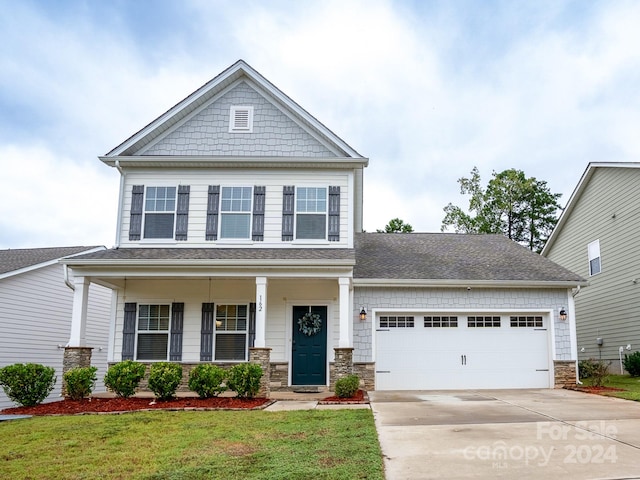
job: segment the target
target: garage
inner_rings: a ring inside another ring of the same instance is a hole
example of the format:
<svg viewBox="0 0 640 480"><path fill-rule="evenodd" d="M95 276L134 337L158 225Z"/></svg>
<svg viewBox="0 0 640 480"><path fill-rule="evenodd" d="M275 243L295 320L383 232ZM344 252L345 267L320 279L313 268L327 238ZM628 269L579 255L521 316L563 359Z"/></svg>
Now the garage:
<svg viewBox="0 0 640 480"><path fill-rule="evenodd" d="M376 390L494 389L515 388L548 388L553 385L550 369L550 344L549 315L544 313L446 312L432 313L431 312L406 314L390 313L376 313Z"/></svg>

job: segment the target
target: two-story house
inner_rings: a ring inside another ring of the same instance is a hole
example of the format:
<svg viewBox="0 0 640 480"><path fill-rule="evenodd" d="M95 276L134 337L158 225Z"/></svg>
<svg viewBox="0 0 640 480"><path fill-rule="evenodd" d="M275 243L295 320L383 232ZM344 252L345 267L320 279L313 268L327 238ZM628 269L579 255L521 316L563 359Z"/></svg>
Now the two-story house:
<svg viewBox="0 0 640 480"><path fill-rule="evenodd" d="M336 378L354 370L369 389L552 387L559 377L575 376L575 344L570 291L584 281L578 276L500 236L437 234L370 234L362 232L363 173L367 160L242 60L233 65L100 159L121 173L116 248L66 260L74 275L76 300L70 346L84 346L86 288L94 282L117 291L108 360L175 361L187 366L205 362L229 363L249 361L260 362L265 372L263 390L333 385ZM562 308L569 310L569 320L558 320Z"/></svg>

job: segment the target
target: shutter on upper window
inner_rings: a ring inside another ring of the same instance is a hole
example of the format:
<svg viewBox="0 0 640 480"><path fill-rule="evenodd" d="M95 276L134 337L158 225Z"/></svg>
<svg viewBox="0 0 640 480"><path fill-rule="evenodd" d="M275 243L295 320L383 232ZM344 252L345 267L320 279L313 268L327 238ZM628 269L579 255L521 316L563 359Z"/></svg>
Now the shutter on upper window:
<svg viewBox="0 0 640 480"><path fill-rule="evenodd" d="M262 186L254 186L253 199L253 208L252 231L252 241L264 241L264 224L265 202L265 197L266 187Z"/></svg>
<svg viewBox="0 0 640 480"><path fill-rule="evenodd" d="M249 314L249 327L248 331L249 339L248 337L249 343L250 348L255 346L256 326L256 303L250 303Z"/></svg>
<svg viewBox="0 0 640 480"><path fill-rule="evenodd" d="M183 332L184 316L184 303L172 303L171 322L170 340L169 357L169 361L182 361L182 355Z"/></svg>
<svg viewBox="0 0 640 480"><path fill-rule="evenodd" d="M208 191L207 215L206 226L206 240L211 241L217 240L218 222L220 187L219 185L210 185Z"/></svg>
<svg viewBox="0 0 640 480"><path fill-rule="evenodd" d="M295 204L295 186L283 186L283 201L282 224L282 241L292 241L293 237Z"/></svg>
<svg viewBox="0 0 640 480"><path fill-rule="evenodd" d="M176 222L175 239L178 241L187 241L188 221L190 186L186 185L180 185L178 188L176 218Z"/></svg>
<svg viewBox="0 0 640 480"><path fill-rule="evenodd" d="M212 361L213 340L214 326L214 303L203 303L202 306L201 329L200 356L200 361Z"/></svg>
<svg viewBox="0 0 640 480"><path fill-rule="evenodd" d="M142 215L143 211L144 189L144 185L134 185L132 188L132 193L130 214L129 235L129 241L135 241L140 240L141 235Z"/></svg>
<svg viewBox="0 0 640 480"><path fill-rule="evenodd" d="M329 193L328 216L328 241L340 241L340 186L329 186Z"/></svg>
<svg viewBox="0 0 640 480"><path fill-rule="evenodd" d="M124 310L123 338L122 349L122 360L134 360L135 338L136 324L137 304L135 303L125 303Z"/></svg>

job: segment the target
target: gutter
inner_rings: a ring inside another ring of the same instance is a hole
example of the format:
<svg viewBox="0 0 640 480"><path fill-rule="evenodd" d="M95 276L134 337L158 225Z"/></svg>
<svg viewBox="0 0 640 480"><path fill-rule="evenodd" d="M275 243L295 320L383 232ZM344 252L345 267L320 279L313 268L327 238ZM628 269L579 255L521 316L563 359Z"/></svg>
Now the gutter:
<svg viewBox="0 0 640 480"><path fill-rule="evenodd" d="M421 288L430 287L453 288L466 288L470 290L473 288L528 288L534 287L541 288L562 288L586 286L588 282L574 281L546 281L508 280L470 280L448 279L394 279L354 278L353 282L354 286L365 287L376 287L380 288L389 287Z"/></svg>

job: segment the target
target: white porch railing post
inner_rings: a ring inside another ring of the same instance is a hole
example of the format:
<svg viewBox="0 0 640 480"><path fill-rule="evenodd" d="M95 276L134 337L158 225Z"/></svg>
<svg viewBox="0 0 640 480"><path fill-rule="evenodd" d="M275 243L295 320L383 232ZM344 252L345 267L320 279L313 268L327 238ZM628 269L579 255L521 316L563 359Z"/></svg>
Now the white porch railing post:
<svg viewBox="0 0 640 480"><path fill-rule="evenodd" d="M351 279L347 277L339 277L339 310L340 314L339 323L339 348L346 348L351 347L351 339L349 325L351 319L352 307L350 300L350 293Z"/></svg>

